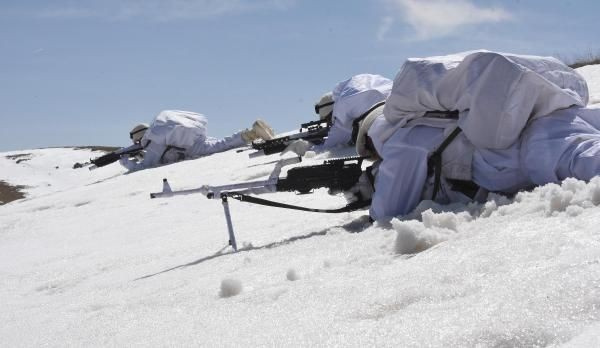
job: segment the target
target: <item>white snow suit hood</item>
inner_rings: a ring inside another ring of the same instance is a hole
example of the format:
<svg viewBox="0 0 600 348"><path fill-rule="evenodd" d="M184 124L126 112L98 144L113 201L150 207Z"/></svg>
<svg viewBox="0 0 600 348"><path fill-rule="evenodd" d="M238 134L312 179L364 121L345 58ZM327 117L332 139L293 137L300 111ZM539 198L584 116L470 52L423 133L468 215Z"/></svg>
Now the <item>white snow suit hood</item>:
<svg viewBox="0 0 600 348"><path fill-rule="evenodd" d="M575 105L584 106L588 103L588 91L586 82L579 74L555 58L547 57L527 56L493 52L481 50L436 57L407 59L395 78L391 94L388 99L384 111L385 118L396 126L401 126L411 119L422 116L426 111L439 110L458 110L460 114L458 123L467 138L478 148L502 149L508 147L516 141L529 120L549 114L553 111Z"/></svg>
<svg viewBox="0 0 600 348"><path fill-rule="evenodd" d="M207 120L205 116L194 112L175 110L165 110L160 113L153 121L144 135L141 143L146 144L148 140L155 144L178 147L184 149L189 149L198 141L206 138L206 132Z"/></svg>
<svg viewBox="0 0 600 348"><path fill-rule="evenodd" d="M342 124L352 126L352 121L370 109L375 104L386 99L389 95L392 89L392 81L380 75L368 74L359 74L337 84L333 91L334 104L333 113L336 122L341 122Z"/></svg>

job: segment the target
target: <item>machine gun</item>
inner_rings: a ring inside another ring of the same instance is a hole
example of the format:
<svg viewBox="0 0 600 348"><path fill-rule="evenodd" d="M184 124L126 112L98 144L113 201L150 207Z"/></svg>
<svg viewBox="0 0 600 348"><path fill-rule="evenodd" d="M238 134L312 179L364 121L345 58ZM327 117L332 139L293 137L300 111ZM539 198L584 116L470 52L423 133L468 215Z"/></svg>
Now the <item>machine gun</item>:
<svg viewBox="0 0 600 348"><path fill-rule="evenodd" d="M363 157L350 157L346 158L327 160L322 165L316 165L292 168L287 172L287 176L278 180L276 186L276 191L296 191L302 194L308 193L314 189L321 188L327 188L333 192L340 192L348 190L358 182L359 178L362 174L362 165Z"/></svg>
<svg viewBox="0 0 600 348"><path fill-rule="evenodd" d="M332 123L328 120L318 120L301 124L300 128L298 133L269 140L259 140L252 143L251 147L257 151L249 155L250 158L266 155L269 155L282 152L289 144L296 140L302 139L317 145L323 143L325 136L326 138Z"/></svg>
<svg viewBox="0 0 600 348"><path fill-rule="evenodd" d="M90 166L89 169L92 170L97 168L102 167L117 161L123 156L131 156L136 154L142 151L143 147L139 144L133 144L131 146L119 149L96 158L92 159L88 162L82 163L76 163L73 167L74 169L81 168L86 166Z"/></svg>
<svg viewBox="0 0 600 348"><path fill-rule="evenodd" d="M305 194L319 188L327 188L334 193L348 190L356 184L363 173L362 164L364 158L359 156L327 160L323 164L291 168L285 177L279 177L282 167L288 165L301 162L301 158L297 157L280 160L267 180L215 186L204 185L198 188L174 191L170 187L167 179L163 179L163 191L149 194L151 198L170 197L177 195L200 193L211 199L221 199L224 209L229 235L229 243L237 252L237 248L228 202L228 197L245 202L274 207L314 212L329 213L339 213L351 211L366 207L370 204L370 200L360 199L341 208L333 209L321 209L298 206L263 199L249 195L276 192L297 192L301 194Z"/></svg>

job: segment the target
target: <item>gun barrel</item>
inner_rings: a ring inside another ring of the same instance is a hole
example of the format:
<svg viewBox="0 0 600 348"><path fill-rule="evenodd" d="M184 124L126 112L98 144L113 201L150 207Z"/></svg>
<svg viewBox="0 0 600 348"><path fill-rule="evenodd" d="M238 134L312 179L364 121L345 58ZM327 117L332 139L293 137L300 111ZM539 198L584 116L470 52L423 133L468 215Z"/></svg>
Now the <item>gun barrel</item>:
<svg viewBox="0 0 600 348"><path fill-rule="evenodd" d="M142 150L144 148L139 144L134 144L134 145L114 151L99 157L89 160L95 167L102 167L115 162L119 160L121 156L136 153Z"/></svg>
<svg viewBox="0 0 600 348"><path fill-rule="evenodd" d="M120 155L115 152L112 152L94 159L90 160L91 163L97 167L102 167L112 163L118 161L120 157Z"/></svg>

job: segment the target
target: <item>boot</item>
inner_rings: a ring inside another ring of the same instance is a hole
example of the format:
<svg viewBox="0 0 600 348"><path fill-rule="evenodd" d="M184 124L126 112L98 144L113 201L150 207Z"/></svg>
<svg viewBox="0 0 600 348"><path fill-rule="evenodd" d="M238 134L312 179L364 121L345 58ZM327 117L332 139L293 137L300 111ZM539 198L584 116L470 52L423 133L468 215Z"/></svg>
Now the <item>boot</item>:
<svg viewBox="0 0 600 348"><path fill-rule="evenodd" d="M269 140L274 137L274 133L272 129L265 121L258 119L253 124L252 128L244 130L241 134L242 138L246 143L250 143L257 139Z"/></svg>
<svg viewBox="0 0 600 348"><path fill-rule="evenodd" d="M252 129L258 138L260 138L264 140L270 140L274 138L274 132L272 128L264 121L260 119L257 119L254 123L252 127Z"/></svg>

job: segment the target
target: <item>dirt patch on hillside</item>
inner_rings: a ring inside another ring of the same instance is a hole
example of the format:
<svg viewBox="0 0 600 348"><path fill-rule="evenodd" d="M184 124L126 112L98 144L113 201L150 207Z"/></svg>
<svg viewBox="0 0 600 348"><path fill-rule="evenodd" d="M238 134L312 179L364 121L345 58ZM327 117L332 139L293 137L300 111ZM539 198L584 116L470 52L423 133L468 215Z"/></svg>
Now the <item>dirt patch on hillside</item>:
<svg viewBox="0 0 600 348"><path fill-rule="evenodd" d="M112 152L117 150L121 148L120 147L108 146L77 146L72 148L77 149L88 149L94 151Z"/></svg>
<svg viewBox="0 0 600 348"><path fill-rule="evenodd" d="M8 159L16 161L17 164L22 162L30 160L32 155L31 153L24 153L20 154L17 154L4 156Z"/></svg>
<svg viewBox="0 0 600 348"><path fill-rule="evenodd" d="M20 199L25 197L21 190L26 187L19 185L13 186L5 182L0 180L0 205L2 205L15 200Z"/></svg>

